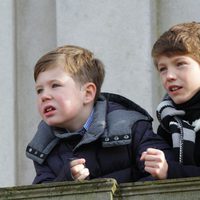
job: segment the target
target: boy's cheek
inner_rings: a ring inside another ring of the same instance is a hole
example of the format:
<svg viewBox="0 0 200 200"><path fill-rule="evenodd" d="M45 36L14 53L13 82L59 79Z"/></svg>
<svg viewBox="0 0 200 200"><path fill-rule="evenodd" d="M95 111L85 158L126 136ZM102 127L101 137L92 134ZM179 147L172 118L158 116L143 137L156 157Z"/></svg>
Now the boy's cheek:
<svg viewBox="0 0 200 200"><path fill-rule="evenodd" d="M41 107L38 103L37 105L37 109L40 115L43 116L43 112Z"/></svg>
<svg viewBox="0 0 200 200"><path fill-rule="evenodd" d="M165 86L166 78L160 75L160 80L162 85L165 87ZM167 88L165 88L165 89L166 89Z"/></svg>

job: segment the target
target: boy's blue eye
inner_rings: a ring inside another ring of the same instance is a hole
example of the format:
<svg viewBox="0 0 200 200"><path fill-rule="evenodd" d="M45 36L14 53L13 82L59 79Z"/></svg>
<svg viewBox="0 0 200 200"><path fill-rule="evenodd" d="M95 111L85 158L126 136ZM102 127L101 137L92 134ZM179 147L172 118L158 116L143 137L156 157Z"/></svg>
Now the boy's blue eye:
<svg viewBox="0 0 200 200"><path fill-rule="evenodd" d="M160 73L166 71L166 68L165 67L161 67L160 69L159 67L159 71Z"/></svg>
<svg viewBox="0 0 200 200"><path fill-rule="evenodd" d="M180 66L184 63L180 62L179 62L178 61L177 66Z"/></svg>
<svg viewBox="0 0 200 200"><path fill-rule="evenodd" d="M52 84L52 88L59 87L61 85L59 84Z"/></svg>
<svg viewBox="0 0 200 200"><path fill-rule="evenodd" d="M38 89L36 90L37 94L40 94L42 91L42 89Z"/></svg>
<svg viewBox="0 0 200 200"><path fill-rule="evenodd" d="M188 64L185 62L179 62L178 61L177 66L182 66Z"/></svg>

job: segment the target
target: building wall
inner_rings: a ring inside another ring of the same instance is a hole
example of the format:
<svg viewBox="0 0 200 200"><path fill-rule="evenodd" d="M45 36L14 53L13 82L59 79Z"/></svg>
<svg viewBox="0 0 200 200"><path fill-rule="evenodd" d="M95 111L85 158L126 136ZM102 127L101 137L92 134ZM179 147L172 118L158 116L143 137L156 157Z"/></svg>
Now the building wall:
<svg viewBox="0 0 200 200"><path fill-rule="evenodd" d="M66 44L72 44L81 46L89 49L95 53L104 63L106 67L106 75L102 90L117 93L126 96L147 109L152 116L155 117L155 109L163 93L157 75L153 66L150 54L152 45L156 38L165 30L176 23L190 21L200 21L199 10L200 4L200 0L191 1L183 0L146 0L142 1L136 0L121 0L117 1L113 0L75 0L45 0L41 1L35 0L0 0L0 19L1 23L0 30L0 89L1 93L0 100L1 109L0 116L0 125L1 129L0 134L0 187L18 185L32 184L31 183L35 174L32 161L26 158L25 153L26 146L33 136L37 128L37 125L40 119L36 109L33 75L33 69L34 65L40 56L58 46ZM156 127L156 120L153 127Z"/></svg>

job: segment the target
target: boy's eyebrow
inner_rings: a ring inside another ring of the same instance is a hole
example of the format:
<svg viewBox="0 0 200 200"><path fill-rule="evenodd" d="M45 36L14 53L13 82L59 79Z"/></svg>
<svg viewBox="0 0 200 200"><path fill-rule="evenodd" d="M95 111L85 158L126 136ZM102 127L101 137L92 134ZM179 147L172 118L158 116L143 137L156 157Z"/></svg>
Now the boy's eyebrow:
<svg viewBox="0 0 200 200"><path fill-rule="evenodd" d="M163 63L159 63L158 62L157 67L161 67L166 65Z"/></svg>
<svg viewBox="0 0 200 200"><path fill-rule="evenodd" d="M185 59L185 56L183 55L179 55L175 56L168 57L172 59L170 60L173 62L175 62L179 60ZM160 63L157 59L157 65L161 65L164 63Z"/></svg>
<svg viewBox="0 0 200 200"><path fill-rule="evenodd" d="M40 85L36 85L35 83L35 89L42 88L42 86Z"/></svg>
<svg viewBox="0 0 200 200"><path fill-rule="evenodd" d="M185 57L181 56L180 56L172 58L172 62L176 62L182 60L180 61L185 60Z"/></svg>
<svg viewBox="0 0 200 200"><path fill-rule="evenodd" d="M47 83L51 83L57 81L62 82L58 79L52 79L45 82ZM37 80L35 84L36 86L37 84Z"/></svg>
<svg viewBox="0 0 200 200"><path fill-rule="evenodd" d="M161 66L166 64L165 63L157 61L157 66Z"/></svg>
<svg viewBox="0 0 200 200"><path fill-rule="evenodd" d="M47 80L47 84L50 84L54 82L58 82L61 83L62 81L57 79L53 79L48 81ZM38 87L42 87L42 84L39 84L35 83L35 88Z"/></svg>

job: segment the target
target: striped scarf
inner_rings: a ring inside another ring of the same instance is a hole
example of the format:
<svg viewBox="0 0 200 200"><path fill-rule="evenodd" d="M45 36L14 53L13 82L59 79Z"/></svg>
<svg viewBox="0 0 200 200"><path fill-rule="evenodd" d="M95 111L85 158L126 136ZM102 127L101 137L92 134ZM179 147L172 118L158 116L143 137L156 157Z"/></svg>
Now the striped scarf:
<svg viewBox="0 0 200 200"><path fill-rule="evenodd" d="M172 139L172 143L176 158L179 160L179 163L184 164L195 164L194 157L194 151L196 134L193 126L186 121L181 118L185 115L185 110L177 110L172 101L169 97L166 97L158 106L156 111L158 120L159 120L161 126L167 133L171 134Z"/></svg>

